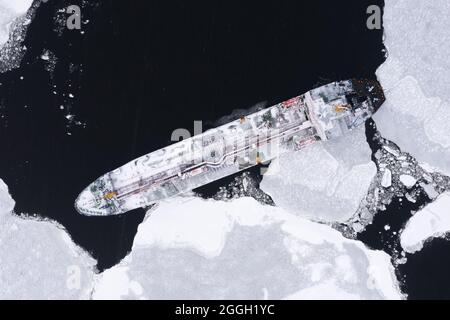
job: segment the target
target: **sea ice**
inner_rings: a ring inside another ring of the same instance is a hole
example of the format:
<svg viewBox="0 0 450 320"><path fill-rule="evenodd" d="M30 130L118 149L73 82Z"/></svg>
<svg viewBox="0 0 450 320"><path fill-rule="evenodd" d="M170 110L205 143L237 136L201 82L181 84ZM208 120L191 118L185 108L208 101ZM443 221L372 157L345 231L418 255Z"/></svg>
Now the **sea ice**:
<svg viewBox="0 0 450 320"><path fill-rule="evenodd" d="M399 178L401 182L405 187L410 188L414 186L418 180L413 177L409 175L403 174L399 176Z"/></svg>
<svg viewBox="0 0 450 320"><path fill-rule="evenodd" d="M19 17L24 15L31 6L34 0L0 0L0 48L8 41L10 34L13 21Z"/></svg>
<svg viewBox="0 0 450 320"><path fill-rule="evenodd" d="M365 127L360 127L347 135L334 140L319 142L302 150L283 154L279 157L278 161L271 164L261 183L261 189L271 196L276 205L298 215L316 220L329 221L344 221L353 216L357 210L361 201L366 195L372 180L377 172L375 164L371 160L371 150L366 140Z"/></svg>
<svg viewBox="0 0 450 320"><path fill-rule="evenodd" d="M403 249L409 253L413 253L421 250L425 241L435 237L440 237L444 235L448 232L450 232L450 192L442 194L433 202L418 212L410 219L401 235L401 244Z"/></svg>
<svg viewBox="0 0 450 320"><path fill-rule="evenodd" d="M404 297L400 294L389 256L385 252L368 250L361 242L344 238L339 232L326 225L312 222L292 214L281 208L261 204L252 198L247 197L226 201L205 200L193 197L180 197L160 204L139 227L132 251L120 264L96 276L96 283L93 299L284 299L298 298L305 299L327 298L332 299L399 299Z"/></svg>
<svg viewBox="0 0 450 320"><path fill-rule="evenodd" d="M39 221L17 216L12 213L14 202L10 196L6 185L0 179L0 299L89 299L92 289L95 260L75 245L62 227L55 223L48 221Z"/></svg>
<svg viewBox="0 0 450 320"><path fill-rule="evenodd" d="M390 169L385 168L383 174L381 182L381 186L385 188L387 188L391 186L392 184L392 173Z"/></svg>
<svg viewBox="0 0 450 320"><path fill-rule="evenodd" d="M26 31L40 2L36 0L34 6L32 0L0 0L0 73L2 73L13 69L19 67L23 57L27 48L22 45Z"/></svg>
<svg viewBox="0 0 450 320"><path fill-rule="evenodd" d="M450 176L450 135L448 131L450 120L450 74L450 45L449 21L450 2L446 0L423 1L419 0L399 0L397 1L387 1L384 11L384 20L385 42L388 54L387 61L377 70L377 75L385 91L387 100L374 117L380 133L386 138L398 144L402 150L408 152L419 161L427 163L443 173Z"/></svg>

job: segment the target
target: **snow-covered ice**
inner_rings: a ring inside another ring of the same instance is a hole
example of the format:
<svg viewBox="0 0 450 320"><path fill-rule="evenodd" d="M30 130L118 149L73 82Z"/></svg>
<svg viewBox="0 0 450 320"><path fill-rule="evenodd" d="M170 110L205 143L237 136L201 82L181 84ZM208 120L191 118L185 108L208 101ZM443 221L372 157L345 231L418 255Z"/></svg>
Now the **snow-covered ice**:
<svg viewBox="0 0 450 320"><path fill-rule="evenodd" d="M447 127L450 122L450 62L448 58L450 54L450 21L447 16L450 11L450 2L446 0L423 1L419 0L400 0L396 1L387 1L384 11L384 20L385 42L388 53L387 61L377 70L377 75L386 93L387 100L374 117L380 133L386 138L398 144L402 150L408 152L419 161L427 163L445 174L450 175L450 134Z"/></svg>
<svg viewBox="0 0 450 320"><path fill-rule="evenodd" d="M386 168L384 170L381 182L381 186L385 188L387 188L391 186L392 184L392 174L391 170Z"/></svg>
<svg viewBox="0 0 450 320"><path fill-rule="evenodd" d="M411 176L406 174L401 174L399 178L401 182L405 187L410 188L414 186L416 183L417 181L418 180Z"/></svg>
<svg viewBox="0 0 450 320"><path fill-rule="evenodd" d="M8 40L10 35L12 23L19 17L23 16L31 6L34 0L0 0L0 49Z"/></svg>
<svg viewBox="0 0 450 320"><path fill-rule="evenodd" d="M64 229L58 224L48 221L39 221L17 216L12 213L14 203L4 182L0 179L0 299L89 299L92 290L95 261L73 243Z"/></svg>
<svg viewBox="0 0 450 320"><path fill-rule="evenodd" d="M40 1L26 0L0 0L0 73L19 67L27 48L22 43L25 37L25 33L33 18L37 8L40 4Z"/></svg>
<svg viewBox="0 0 450 320"><path fill-rule="evenodd" d="M433 202L418 212L410 219L401 235L401 244L403 249L408 252L413 253L422 249L424 241L436 237L441 237L450 231L450 191L441 195Z"/></svg>
<svg viewBox="0 0 450 320"><path fill-rule="evenodd" d="M140 225L131 253L118 265L97 276L93 297L97 299L124 299L128 298L145 299L290 299L294 298L311 299L321 298L338 299L346 298L357 299L402 299L389 257L385 252L368 250L361 242L344 238L339 232L326 225L312 222L292 214L281 208L261 204L249 197L226 201L205 200L193 197L181 197L163 203L149 215L144 223Z"/></svg>
<svg viewBox="0 0 450 320"><path fill-rule="evenodd" d="M9 193L7 185L0 178L0 217L2 217L9 213L13 211L15 204L14 200L11 197ZM4 221L2 220L4 219L0 220L0 221Z"/></svg>
<svg viewBox="0 0 450 320"><path fill-rule="evenodd" d="M261 183L261 189L271 196L276 205L300 216L325 221L344 221L350 218L357 210L361 201L366 195L372 180L376 173L376 167L371 158L371 150L366 140L365 130L363 126L342 137L325 142L319 142L300 151L282 154L277 161L271 164Z"/></svg>

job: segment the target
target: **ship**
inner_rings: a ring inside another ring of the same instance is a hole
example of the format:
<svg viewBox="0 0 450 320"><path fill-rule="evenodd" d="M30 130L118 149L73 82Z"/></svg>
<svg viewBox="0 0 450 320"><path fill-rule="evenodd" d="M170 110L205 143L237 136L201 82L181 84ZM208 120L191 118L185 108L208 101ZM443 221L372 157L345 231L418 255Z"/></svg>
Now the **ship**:
<svg viewBox="0 0 450 320"><path fill-rule="evenodd" d="M298 151L318 141L326 141L341 137L362 124L373 115L385 100L382 88L376 80L352 79L327 84L273 106L239 118L233 121L140 157L100 177L83 190L75 202L75 208L80 214L92 216L106 216L122 214L138 208L148 208L163 200L182 194L217 180L260 164L268 163L283 153Z"/></svg>

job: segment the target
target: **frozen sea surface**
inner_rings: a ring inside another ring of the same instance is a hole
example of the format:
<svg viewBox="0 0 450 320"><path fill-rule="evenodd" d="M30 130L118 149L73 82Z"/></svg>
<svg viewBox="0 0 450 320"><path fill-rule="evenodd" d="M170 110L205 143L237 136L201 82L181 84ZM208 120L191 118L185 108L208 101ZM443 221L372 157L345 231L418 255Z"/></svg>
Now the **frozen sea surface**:
<svg viewBox="0 0 450 320"><path fill-rule="evenodd" d="M19 217L12 213L14 202L8 193L6 185L0 179L0 299L88 299L91 293L95 262L90 256L75 245L62 227L55 223L48 221L41 221Z"/></svg>
<svg viewBox="0 0 450 320"><path fill-rule="evenodd" d="M414 0L400 0L398 1L387 1L384 13L385 44L388 52L387 61L378 69L377 74L386 92L387 101L380 109L374 117L380 133L386 138L398 144L402 150L408 152L419 161L426 163L445 174L450 176L450 134L448 129L450 121L450 62L448 58L450 54L450 21L447 16L450 11L450 2L446 0L434 0L430 1Z"/></svg>
<svg viewBox="0 0 450 320"><path fill-rule="evenodd" d="M139 228L131 253L118 265L97 276L93 297L97 299L257 299L316 299L320 298L335 299L402 299L389 257L385 252L368 250L361 242L344 238L339 232L325 225L309 221L280 208L261 204L252 198L241 198L226 202L189 197L184 197L163 203L151 213Z"/></svg>
<svg viewBox="0 0 450 320"><path fill-rule="evenodd" d="M276 205L300 216L323 221L345 221L353 216L366 195L372 180L376 173L376 167L371 158L372 152L366 140L365 129L364 125L345 136L325 142L319 142L300 151L282 154L279 159L271 164L268 171L264 176L260 188L271 196Z"/></svg>
<svg viewBox="0 0 450 320"><path fill-rule="evenodd" d="M403 249L409 253L413 253L422 249L424 242L435 237L441 237L450 231L450 192L441 194L435 201L416 213L409 221L401 235L401 244Z"/></svg>

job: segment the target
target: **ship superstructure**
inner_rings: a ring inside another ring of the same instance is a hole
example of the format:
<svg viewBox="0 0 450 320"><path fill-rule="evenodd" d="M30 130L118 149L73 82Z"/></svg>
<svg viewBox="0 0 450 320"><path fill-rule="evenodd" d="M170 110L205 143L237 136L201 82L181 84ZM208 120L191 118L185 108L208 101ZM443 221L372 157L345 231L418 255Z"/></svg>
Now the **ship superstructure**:
<svg viewBox="0 0 450 320"><path fill-rule="evenodd" d="M100 216L120 214L141 207L147 207L163 199L178 195L261 163L266 163L284 152L299 150L319 140L326 141L343 135L365 122L378 108L384 101L383 92L378 82L369 80L347 80L328 84L291 99L236 120L198 135L145 155L130 162L121 167L102 176L86 188L76 200L75 207L81 214Z"/></svg>

